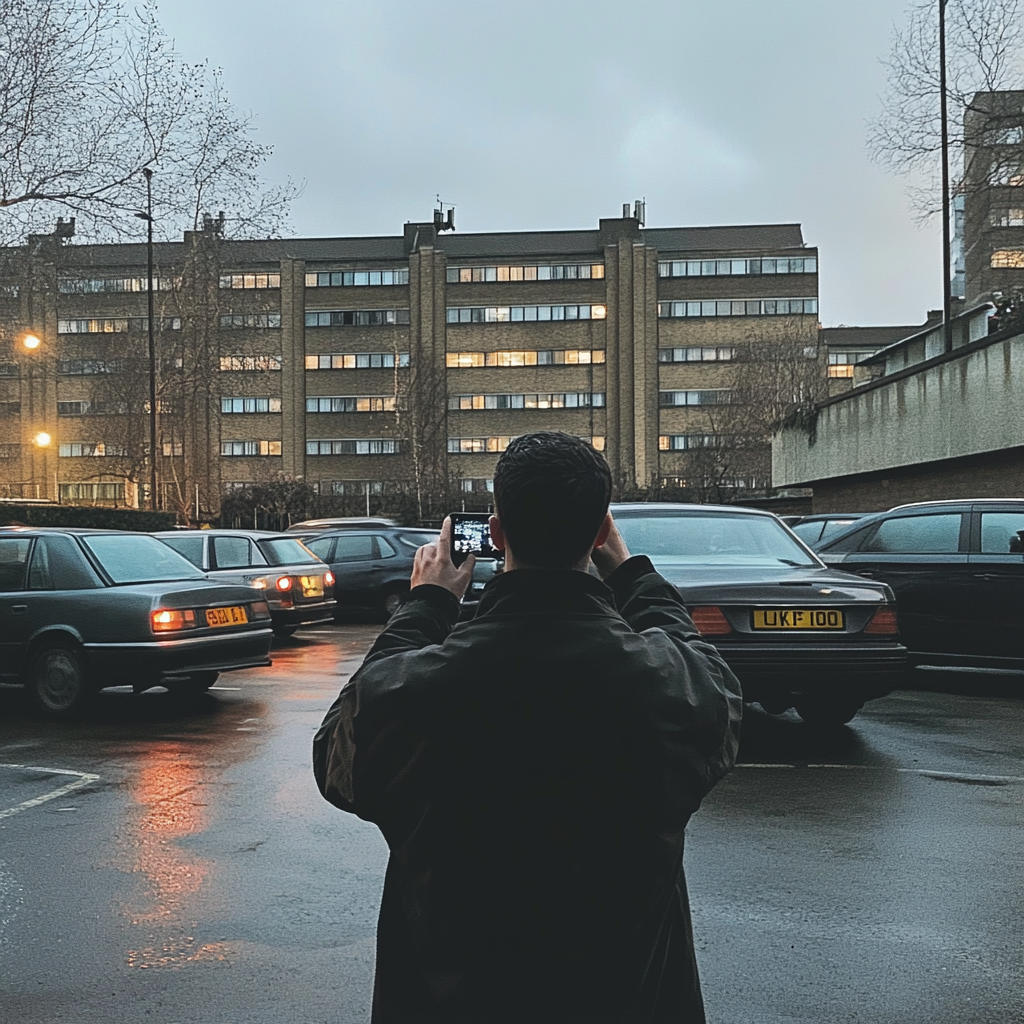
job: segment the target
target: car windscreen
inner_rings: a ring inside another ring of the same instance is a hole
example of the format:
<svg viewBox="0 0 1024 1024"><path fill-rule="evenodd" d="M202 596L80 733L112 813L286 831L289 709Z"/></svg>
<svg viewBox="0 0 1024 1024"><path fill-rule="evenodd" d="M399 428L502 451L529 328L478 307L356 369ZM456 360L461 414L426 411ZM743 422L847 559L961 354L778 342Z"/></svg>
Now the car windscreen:
<svg viewBox="0 0 1024 1024"><path fill-rule="evenodd" d="M320 563L320 560L297 539L285 537L259 539L258 545L272 566L279 566L312 563Z"/></svg>
<svg viewBox="0 0 1024 1024"><path fill-rule="evenodd" d="M82 539L114 584L126 584L197 578L205 578L191 562L156 538L134 534L85 535Z"/></svg>
<svg viewBox="0 0 1024 1024"><path fill-rule="evenodd" d="M789 566L815 567L819 566L776 519L761 516L708 513L691 515L633 515L616 517L616 524L631 554L647 554L657 566L713 565L734 566Z"/></svg>

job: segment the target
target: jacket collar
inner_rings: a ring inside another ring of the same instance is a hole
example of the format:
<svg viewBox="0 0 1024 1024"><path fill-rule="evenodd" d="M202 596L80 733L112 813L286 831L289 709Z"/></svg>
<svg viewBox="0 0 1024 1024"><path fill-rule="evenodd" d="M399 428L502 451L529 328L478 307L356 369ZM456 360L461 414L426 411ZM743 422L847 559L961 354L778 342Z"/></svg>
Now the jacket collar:
<svg viewBox="0 0 1024 1024"><path fill-rule="evenodd" d="M612 591L597 577L578 570L525 568L499 574L487 583L481 596L475 619L488 615L540 615L574 613L579 614L618 615Z"/></svg>

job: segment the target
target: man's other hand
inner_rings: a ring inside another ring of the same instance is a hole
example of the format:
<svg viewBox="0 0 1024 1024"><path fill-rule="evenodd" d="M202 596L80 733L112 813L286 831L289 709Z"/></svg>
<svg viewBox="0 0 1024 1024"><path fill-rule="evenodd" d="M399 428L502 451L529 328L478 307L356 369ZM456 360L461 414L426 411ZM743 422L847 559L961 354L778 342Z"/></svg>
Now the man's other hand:
<svg viewBox="0 0 1024 1024"><path fill-rule="evenodd" d="M471 582L475 560L474 555L469 555L460 567L456 567L451 559L450 548L452 527L450 517L446 517L436 543L428 544L419 548L416 553L410 583L411 589L426 583L442 587L454 594L457 599L461 600Z"/></svg>
<svg viewBox="0 0 1024 1024"><path fill-rule="evenodd" d="M606 540L599 546L595 546L591 554L591 558L602 579L606 579L611 573L630 557L628 549L609 512L608 519L610 526Z"/></svg>

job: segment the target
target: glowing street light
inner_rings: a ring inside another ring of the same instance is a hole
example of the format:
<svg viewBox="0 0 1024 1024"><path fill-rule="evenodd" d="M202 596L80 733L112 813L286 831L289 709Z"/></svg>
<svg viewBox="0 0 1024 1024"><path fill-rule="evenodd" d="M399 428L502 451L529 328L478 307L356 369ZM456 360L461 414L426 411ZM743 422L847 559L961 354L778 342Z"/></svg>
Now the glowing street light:
<svg viewBox="0 0 1024 1024"><path fill-rule="evenodd" d="M51 435L44 431L36 434L33 439L34 443L39 447L42 448L48 447L52 441Z"/></svg>
<svg viewBox="0 0 1024 1024"><path fill-rule="evenodd" d="M23 339L23 344L26 349L33 350L39 347L41 344L40 338L32 334L28 334Z"/></svg>

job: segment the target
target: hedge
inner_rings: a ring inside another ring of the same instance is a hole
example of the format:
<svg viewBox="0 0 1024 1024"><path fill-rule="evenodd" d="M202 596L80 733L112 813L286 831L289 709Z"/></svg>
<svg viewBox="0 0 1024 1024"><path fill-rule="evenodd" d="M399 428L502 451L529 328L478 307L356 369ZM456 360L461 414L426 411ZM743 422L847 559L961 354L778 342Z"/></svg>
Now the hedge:
<svg viewBox="0 0 1024 1024"><path fill-rule="evenodd" d="M174 513L120 508L61 505L24 505L0 503L0 526L15 525L42 527L76 527L149 532L171 529L175 525L176 517Z"/></svg>

